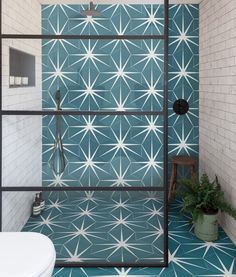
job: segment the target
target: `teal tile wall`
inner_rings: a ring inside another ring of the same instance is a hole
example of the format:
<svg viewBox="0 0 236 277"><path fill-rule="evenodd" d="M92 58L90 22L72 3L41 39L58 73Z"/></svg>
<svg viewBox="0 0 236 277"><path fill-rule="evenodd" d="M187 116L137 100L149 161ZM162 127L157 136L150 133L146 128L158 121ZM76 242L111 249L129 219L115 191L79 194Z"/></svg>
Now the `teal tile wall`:
<svg viewBox="0 0 236 277"><path fill-rule="evenodd" d="M45 110L56 108L55 95L56 90L60 89L62 98L61 109L87 110L136 111L160 111L163 104L163 85L164 55L163 42L158 40L44 40L42 44L43 58L43 106ZM49 162L52 155L55 136L55 117L45 116L43 120L43 185L48 186L72 186L163 186L163 118L159 116L63 116L61 130L66 160L66 167L64 173L56 174L51 170ZM169 11L169 134L169 156L176 155L190 155L198 158L198 19L198 5L171 5ZM98 5L97 9L102 13L102 17L84 17L79 13L88 5L48 5L42 7L42 26L43 34L73 34L114 35L121 34L134 35L163 34L163 5ZM183 116L178 116L172 111L173 102L180 98L186 99L190 106L189 112ZM184 168L180 173L181 177L185 177L189 174Z"/></svg>

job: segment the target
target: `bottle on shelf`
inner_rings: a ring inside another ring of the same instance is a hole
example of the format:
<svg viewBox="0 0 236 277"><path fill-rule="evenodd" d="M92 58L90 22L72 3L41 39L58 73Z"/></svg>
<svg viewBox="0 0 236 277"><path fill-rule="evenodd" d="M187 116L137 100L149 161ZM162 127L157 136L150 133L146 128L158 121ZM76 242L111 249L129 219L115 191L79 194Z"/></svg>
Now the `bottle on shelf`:
<svg viewBox="0 0 236 277"><path fill-rule="evenodd" d="M32 216L35 217L39 216L41 212L41 207L40 200L38 192L35 197L34 204L33 202L32 209Z"/></svg>
<svg viewBox="0 0 236 277"><path fill-rule="evenodd" d="M43 211L45 208L45 200L43 198L42 192L39 193L39 198L41 211Z"/></svg>

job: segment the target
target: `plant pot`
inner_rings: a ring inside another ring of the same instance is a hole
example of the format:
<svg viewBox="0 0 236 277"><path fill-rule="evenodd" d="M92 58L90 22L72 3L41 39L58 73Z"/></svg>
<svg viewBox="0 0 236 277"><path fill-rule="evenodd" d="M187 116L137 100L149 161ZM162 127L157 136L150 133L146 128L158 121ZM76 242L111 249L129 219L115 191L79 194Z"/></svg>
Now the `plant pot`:
<svg viewBox="0 0 236 277"><path fill-rule="evenodd" d="M213 213L215 214L203 214L203 217L199 217L195 223L194 231L196 236L200 239L206 241L214 241L218 239L218 224L217 217L218 213Z"/></svg>

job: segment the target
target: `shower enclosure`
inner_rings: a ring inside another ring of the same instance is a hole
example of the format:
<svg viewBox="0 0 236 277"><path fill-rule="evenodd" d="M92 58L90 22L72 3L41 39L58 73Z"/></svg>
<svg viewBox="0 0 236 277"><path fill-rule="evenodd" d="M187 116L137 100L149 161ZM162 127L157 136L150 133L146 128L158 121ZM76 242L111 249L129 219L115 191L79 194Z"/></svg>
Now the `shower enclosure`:
<svg viewBox="0 0 236 277"><path fill-rule="evenodd" d="M1 231L26 231L40 232L52 239L56 249L58 266L102 266L153 267L168 266L168 214L167 210L168 170L168 0L161 4L149 5L89 5L97 11L92 14L85 14L88 5L42 5L42 33L18 32L9 32L1 27L1 54L0 67L2 80L1 87L1 170L0 201L1 209L0 220ZM20 68L10 69L8 77L5 73L6 54L11 49L21 50L24 56L31 54L26 61L20 61ZM32 217L28 214L36 192L43 192L43 196L46 201L46 207L39 217ZM36 83L37 93L33 93L35 87L29 85L32 72L36 71ZM20 95L25 87L29 92ZM31 67L31 73L24 69ZM37 54L31 55L37 49Z"/></svg>

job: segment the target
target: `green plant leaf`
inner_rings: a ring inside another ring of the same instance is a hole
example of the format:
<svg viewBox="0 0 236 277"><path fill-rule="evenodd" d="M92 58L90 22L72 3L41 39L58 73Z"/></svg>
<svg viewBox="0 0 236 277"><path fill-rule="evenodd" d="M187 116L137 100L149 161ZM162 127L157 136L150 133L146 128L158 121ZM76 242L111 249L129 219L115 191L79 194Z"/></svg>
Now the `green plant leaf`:
<svg viewBox="0 0 236 277"><path fill-rule="evenodd" d="M200 179L200 181L196 179L194 180L181 180L179 183L179 187L177 193L179 195L183 198L183 205L182 212L187 213L191 213L194 221L195 221L202 217L204 213L210 213L214 212L218 210L225 212L231 216L236 219L236 209L226 202L224 197L224 193L221 189L221 185L220 185L217 177L211 182L206 174L203 174Z"/></svg>

